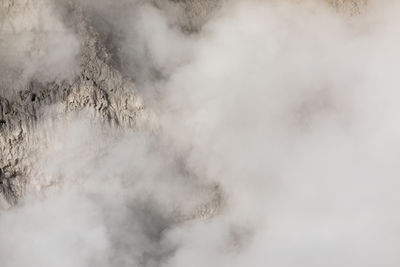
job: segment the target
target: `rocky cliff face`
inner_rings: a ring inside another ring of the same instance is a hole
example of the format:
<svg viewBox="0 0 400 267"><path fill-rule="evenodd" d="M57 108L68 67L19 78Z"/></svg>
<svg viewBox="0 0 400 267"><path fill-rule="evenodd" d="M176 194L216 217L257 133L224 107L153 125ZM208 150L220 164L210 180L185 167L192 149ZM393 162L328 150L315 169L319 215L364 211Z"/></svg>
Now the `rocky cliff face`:
<svg viewBox="0 0 400 267"><path fill-rule="evenodd" d="M80 60L80 71L73 79L43 83L35 80L29 81L27 88L21 88L16 95L9 98L2 96L0 100L0 121L1 125L0 148L0 180L2 196L10 203L15 203L23 194L24 188L30 176L30 162L28 150L31 140L31 133L43 116L43 111L45 107L56 105L66 113L78 111L85 109L104 122L115 127L124 127L129 128L134 127L137 118L143 115L144 108L139 97L135 95L134 87L132 82L123 78L119 72L111 65L104 45L98 37L95 32L90 32L89 28L83 28L80 36L84 37L81 44L84 48Z"/></svg>

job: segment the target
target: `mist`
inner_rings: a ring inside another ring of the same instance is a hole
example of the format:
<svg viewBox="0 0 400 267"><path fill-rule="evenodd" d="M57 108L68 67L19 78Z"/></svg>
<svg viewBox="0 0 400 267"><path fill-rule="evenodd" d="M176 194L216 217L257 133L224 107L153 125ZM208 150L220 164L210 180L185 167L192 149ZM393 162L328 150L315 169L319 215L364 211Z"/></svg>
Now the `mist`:
<svg viewBox="0 0 400 267"><path fill-rule="evenodd" d="M222 1L215 5L205 19L190 25L195 31L187 33L188 22L179 3L135 1L83 1L72 1L98 19L92 26L103 31L116 33L116 56L121 59L122 72L135 82L135 89L143 98L148 116L134 129L123 129L101 124L84 111L62 116L58 107L50 107L33 132L41 146L34 156L37 176L28 183L26 196L16 207L0 210L0 265L6 267L51 266L63 267L116 266L176 267L193 266L280 266L284 267L303 266L396 266L400 264L398 233L399 181L400 130L397 121L400 80L396 66L400 62L399 5L396 1L370 1L358 12L337 9L326 1L284 1L240 0ZM54 1L51 12L44 14L45 8L38 8L44 20L57 18L63 36L51 35L43 47L50 51L39 66L29 58L19 58L13 50L26 45L25 39L15 39L2 34L3 44L15 41L16 46L0 51L0 58L7 56L8 60L0 62L0 68L10 69L18 66L26 75L54 79L60 74L73 73L79 67L74 60L79 54L79 34L64 17L63 1ZM70 49L60 53L48 45L58 41ZM6 17L2 22L5 26L11 19Z"/></svg>
<svg viewBox="0 0 400 267"><path fill-rule="evenodd" d="M80 45L78 40L71 29L63 23L61 13L54 5L51 0L39 0L35 1L27 0L8 1L4 0L1 4L0 17L0 60L1 82L0 89L9 93L15 91L24 86L32 79L47 82L71 78L78 68L78 64L76 58L79 53L79 49Z"/></svg>

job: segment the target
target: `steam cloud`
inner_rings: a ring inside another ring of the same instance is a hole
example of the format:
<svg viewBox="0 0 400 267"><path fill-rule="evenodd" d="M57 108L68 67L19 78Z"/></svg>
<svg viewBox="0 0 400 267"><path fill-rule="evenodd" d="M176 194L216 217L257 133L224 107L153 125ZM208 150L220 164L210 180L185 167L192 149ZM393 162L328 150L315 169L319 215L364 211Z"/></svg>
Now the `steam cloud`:
<svg viewBox="0 0 400 267"><path fill-rule="evenodd" d="M398 64L400 60L398 29L400 5L395 1L370 1L365 11L357 17L339 13L322 1L225 1L197 34L183 34L174 17L180 11L172 4L159 8L140 2L78 1L84 8L91 9L124 35L121 41L122 53L128 60L126 73L137 76L138 89L145 97L148 106L158 119L159 129L155 132L145 128L125 133L95 125L80 115L56 126L50 143L41 155L41 175L36 182L40 192L28 195L20 206L0 213L0 265L6 267L49 266L71 267L106 266L161 266L165 267L244 266L398 266L400 262L398 226L400 222L398 212L400 127L397 118L400 113ZM208 218L191 217L196 207L215 201L215 211ZM4 69L21 60L6 49L9 61L0 64ZM216 190L222 199L214 201ZM17 47L24 45L24 40L18 40ZM44 72L35 65L33 72ZM59 53L50 53L59 61ZM53 18L51 11L45 18Z"/></svg>
<svg viewBox="0 0 400 267"><path fill-rule="evenodd" d="M75 72L78 67L76 60L79 50L79 42L71 30L63 24L61 13L55 9L53 3L49 0L22 0L12 1L4 0L0 5L0 76L1 82L0 89L3 91L17 88L33 79L39 80L45 82L70 78Z"/></svg>

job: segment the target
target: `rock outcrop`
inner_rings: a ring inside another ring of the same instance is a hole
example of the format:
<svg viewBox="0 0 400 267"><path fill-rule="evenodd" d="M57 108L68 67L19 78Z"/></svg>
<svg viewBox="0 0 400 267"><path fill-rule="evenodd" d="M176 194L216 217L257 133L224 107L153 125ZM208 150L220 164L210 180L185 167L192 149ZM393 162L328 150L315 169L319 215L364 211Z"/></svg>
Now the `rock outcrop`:
<svg viewBox="0 0 400 267"><path fill-rule="evenodd" d="M14 204L23 196L25 186L31 175L30 149L32 148L32 137L31 133L43 116L43 112L46 107L57 105L66 113L87 110L103 122L115 127L131 128L135 126L136 119L144 113L144 108L140 97L136 96L133 82L121 76L118 70L111 65L111 57L103 41L93 29L88 22L82 19L76 30L80 39L81 51L79 61L79 72L71 79L49 82L43 82L35 80L29 81L27 85L21 88L14 89L13 94L0 96L0 195L9 203ZM11 3L1 12L13 11ZM83 18L82 14L78 15Z"/></svg>

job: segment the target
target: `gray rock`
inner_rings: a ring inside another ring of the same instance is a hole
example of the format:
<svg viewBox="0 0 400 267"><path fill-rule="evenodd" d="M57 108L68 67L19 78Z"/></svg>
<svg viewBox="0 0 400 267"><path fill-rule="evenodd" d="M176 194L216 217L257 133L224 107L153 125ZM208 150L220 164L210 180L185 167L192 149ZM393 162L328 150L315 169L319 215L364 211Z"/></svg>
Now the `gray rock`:
<svg viewBox="0 0 400 267"><path fill-rule="evenodd" d="M111 58L103 42L87 21L82 19L77 30L80 38L82 50L80 57L80 71L73 79L43 83L35 80L30 81L26 87L16 89L12 95L6 96L0 96L0 196L13 205L23 196L25 186L31 174L31 164L28 151L33 147L27 144L32 140L32 131L43 116L43 108L55 105L61 105L65 113L87 110L102 122L115 127L131 128L135 126L137 117L143 114L144 108L140 98L136 96L133 82L121 76L118 70L110 63Z"/></svg>

